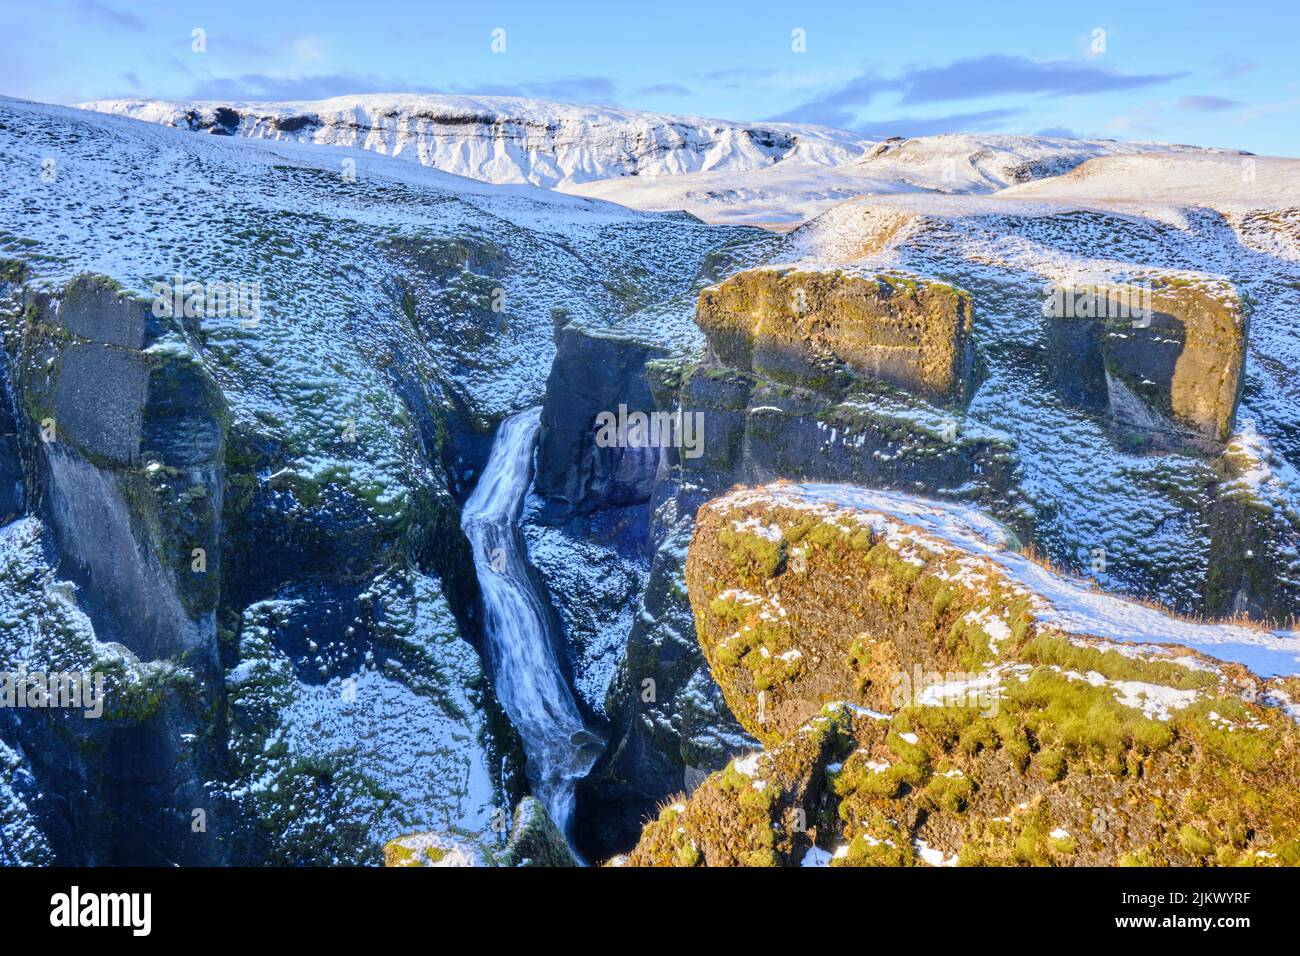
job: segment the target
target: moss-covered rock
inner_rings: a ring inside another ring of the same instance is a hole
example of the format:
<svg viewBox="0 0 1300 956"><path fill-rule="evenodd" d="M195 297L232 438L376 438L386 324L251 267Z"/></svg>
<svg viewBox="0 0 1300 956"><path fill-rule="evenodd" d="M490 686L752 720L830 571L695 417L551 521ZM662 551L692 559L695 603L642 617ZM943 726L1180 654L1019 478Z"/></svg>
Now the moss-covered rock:
<svg viewBox="0 0 1300 956"><path fill-rule="evenodd" d="M945 514L913 499L872 506L811 488L781 484L736 491L701 508L687 564L687 580L702 648L731 710L768 750L735 762L652 820L626 862L634 865L911 864L1104 865L1137 860L1178 865L1300 863L1300 730L1286 708L1290 686L1176 645L1130 645L1052 623L1051 604L1009 568L1036 568L1019 557L1008 565L961 544L957 535L923 530Z"/></svg>
<svg viewBox="0 0 1300 956"><path fill-rule="evenodd" d="M878 379L939 400L962 400L970 389L972 366L970 340L973 311L970 295L945 284L889 274L870 276L764 269L744 272L701 292L696 319L721 363L780 382L831 392L856 377Z"/></svg>

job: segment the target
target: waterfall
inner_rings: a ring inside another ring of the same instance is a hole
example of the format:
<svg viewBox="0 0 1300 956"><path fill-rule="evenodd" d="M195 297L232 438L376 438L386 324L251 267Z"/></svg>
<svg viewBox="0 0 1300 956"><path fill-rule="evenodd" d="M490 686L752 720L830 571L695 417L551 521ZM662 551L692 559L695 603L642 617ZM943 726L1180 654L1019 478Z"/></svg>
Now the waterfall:
<svg viewBox="0 0 1300 956"><path fill-rule="evenodd" d="M575 782L587 773L600 752L600 739L586 729L573 695L558 663L547 607L535 589L526 564L523 542L516 525L531 478L533 451L539 427L540 407L515 414L502 422L485 469L462 512L462 528L470 542L485 609L485 635L497 696L521 737L527 760L528 777L534 791L566 838L571 835Z"/></svg>

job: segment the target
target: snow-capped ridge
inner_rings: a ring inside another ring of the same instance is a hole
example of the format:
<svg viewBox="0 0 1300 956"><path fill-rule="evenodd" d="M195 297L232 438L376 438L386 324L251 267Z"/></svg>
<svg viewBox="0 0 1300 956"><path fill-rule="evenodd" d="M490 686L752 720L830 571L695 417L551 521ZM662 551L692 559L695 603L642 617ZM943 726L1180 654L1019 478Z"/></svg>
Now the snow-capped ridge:
<svg viewBox="0 0 1300 956"><path fill-rule="evenodd" d="M855 134L821 127L782 123L749 123L521 98L400 94L369 94L303 102L265 103L140 100L104 100L80 104L82 108L213 134L360 147L491 183L532 183L552 187L630 176L663 176L711 170L740 171L761 168L789 159L820 165L836 165L859 155L865 147Z"/></svg>

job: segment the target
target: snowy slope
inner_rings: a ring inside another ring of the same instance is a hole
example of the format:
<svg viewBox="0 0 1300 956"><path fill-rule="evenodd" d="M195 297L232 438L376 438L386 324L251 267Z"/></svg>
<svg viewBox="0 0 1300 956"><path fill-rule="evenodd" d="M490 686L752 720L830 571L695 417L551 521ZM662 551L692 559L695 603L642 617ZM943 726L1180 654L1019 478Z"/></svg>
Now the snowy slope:
<svg viewBox="0 0 1300 956"><path fill-rule="evenodd" d="M360 147L484 181L562 186L609 178L675 175L709 170L746 171L788 160L830 166L862 154L864 147L855 134L820 127L778 123L755 124L509 97L442 96L407 94L368 94L308 102L241 103L106 100L80 104L85 108L213 134Z"/></svg>
<svg viewBox="0 0 1300 956"><path fill-rule="evenodd" d="M1095 158L1156 152L1231 157L1231 152L1155 144L1033 136L952 134L871 142L850 131L796 124L738 122L517 98L370 93L311 102L260 103L105 100L80 104L84 108L207 133L358 147L489 182L537 184L646 210L685 210L708 222L779 225L803 223L836 203L857 196L912 192L981 194L1064 173Z"/></svg>
<svg viewBox="0 0 1300 956"><path fill-rule="evenodd" d="M565 317L598 328L632 316L640 307L688 293L707 254L732 233L678 215L648 214L526 185L491 185L391 157L316 144L204 136L127 118L0 98L0 258L25 263L27 287L54 291L84 272L106 276L147 301L158 281L248 282L260 288L259 320L250 326L239 314L203 316L194 335L158 346L190 353L219 387L254 497L243 527L222 528L225 547L271 548L277 536L321 526L346 543L338 557L309 546L301 581L279 567L254 566L258 580L232 582L258 594L252 604L230 608L240 621L225 686L237 719L230 739L234 777L213 785L296 847L330 844L328 861L358 862L383 839L411 826L482 830L503 800L499 784L508 763L486 726L494 705L479 660L451 613L449 583L421 567L404 566L403 528L426 529L432 510L454 508L447 486L473 476L469 462L447 466L432 443L445 416L470 433L489 434L497 417L540 400L554 352L554 325ZM0 609L24 608L77 590L53 570L0 551ZM67 598L72 624L24 610L57 660L72 641L96 648L96 630ZM331 804L303 806L285 784L323 761L341 766ZM23 792L8 786L0 794L0 829L17 837L31 830ZM26 551L59 554L44 522L33 516L5 526L4 536L23 534ZM14 647L0 640L0 668L46 647L11 628ZM21 302L1 301L6 335L22 335ZM6 742L0 763L22 776L22 755ZM353 844L331 842L340 820L358 830ZM45 589L24 588L37 573L53 580ZM44 852L38 840L26 840L33 859Z"/></svg>
<svg viewBox="0 0 1300 956"><path fill-rule="evenodd" d="M1300 205L1300 160L1188 149L1180 151L1157 151L1138 154L1099 156L1077 166L1063 175L1015 185L1004 193L1005 198L1055 199L1077 203L1100 200L1204 205L1218 210L1234 209L1285 208Z"/></svg>
<svg viewBox="0 0 1300 956"><path fill-rule="evenodd" d="M1063 174L1094 158L1118 155L1177 152L1180 156L1225 155L1220 151L1139 143L1030 136L950 134L883 141L857 157L829 166L790 159L771 166L752 169L692 172L670 177L601 180L567 188L573 193L615 201L636 208L660 210L683 209L710 223L798 224L849 198L900 193L987 194L1022 183Z"/></svg>

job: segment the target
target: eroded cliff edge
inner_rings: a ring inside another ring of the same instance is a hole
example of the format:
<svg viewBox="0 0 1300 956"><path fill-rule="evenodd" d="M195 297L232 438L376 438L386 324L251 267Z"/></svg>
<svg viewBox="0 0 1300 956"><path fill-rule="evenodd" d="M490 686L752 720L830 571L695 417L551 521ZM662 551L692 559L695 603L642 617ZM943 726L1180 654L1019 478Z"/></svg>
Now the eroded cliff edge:
<svg viewBox="0 0 1300 956"><path fill-rule="evenodd" d="M1197 624L1099 592L1026 558L996 523L965 507L841 486L779 484L735 491L703 506L697 519L685 573L701 647L731 711L767 749L732 761L688 796L669 800L622 863L630 865L1199 864L1300 863L1300 737L1295 718L1295 679L1264 677L1296 654L1295 635L1245 626ZM1253 669L1197 652L1196 646L1251 663Z"/></svg>

